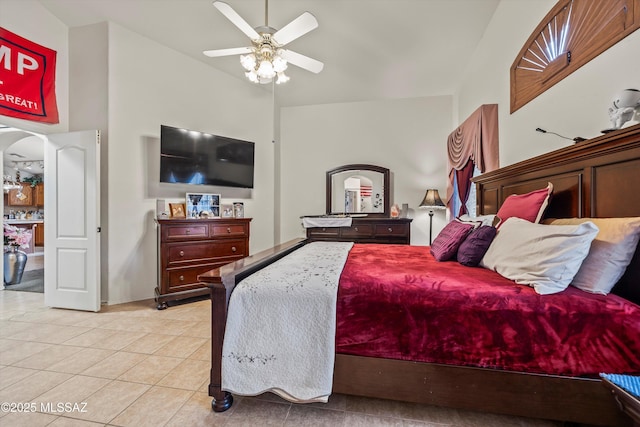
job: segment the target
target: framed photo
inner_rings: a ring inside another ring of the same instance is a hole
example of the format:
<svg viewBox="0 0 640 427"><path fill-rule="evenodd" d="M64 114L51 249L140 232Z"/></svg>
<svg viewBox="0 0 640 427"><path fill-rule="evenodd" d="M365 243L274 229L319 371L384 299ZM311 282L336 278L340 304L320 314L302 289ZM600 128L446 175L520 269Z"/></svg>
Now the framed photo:
<svg viewBox="0 0 640 427"><path fill-rule="evenodd" d="M234 218L244 218L244 207L243 202L234 202L233 205L233 214Z"/></svg>
<svg viewBox="0 0 640 427"><path fill-rule="evenodd" d="M234 212L233 205L231 204L222 204L221 207L221 217L224 218L233 218L234 216Z"/></svg>
<svg viewBox="0 0 640 427"><path fill-rule="evenodd" d="M220 217L220 194L190 193L186 193L186 216L189 218L202 218Z"/></svg>
<svg viewBox="0 0 640 427"><path fill-rule="evenodd" d="M169 203L170 211L170 217L173 218L185 218L186 216L185 204L183 203Z"/></svg>

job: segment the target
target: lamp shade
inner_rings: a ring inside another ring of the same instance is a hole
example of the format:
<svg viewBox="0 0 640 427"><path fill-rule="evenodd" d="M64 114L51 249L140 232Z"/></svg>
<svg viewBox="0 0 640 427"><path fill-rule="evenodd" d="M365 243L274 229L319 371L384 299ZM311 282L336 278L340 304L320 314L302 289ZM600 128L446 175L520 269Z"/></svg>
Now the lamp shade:
<svg viewBox="0 0 640 427"><path fill-rule="evenodd" d="M437 189L428 189L422 201L419 206L420 208L439 209L443 209L446 207L440 197Z"/></svg>

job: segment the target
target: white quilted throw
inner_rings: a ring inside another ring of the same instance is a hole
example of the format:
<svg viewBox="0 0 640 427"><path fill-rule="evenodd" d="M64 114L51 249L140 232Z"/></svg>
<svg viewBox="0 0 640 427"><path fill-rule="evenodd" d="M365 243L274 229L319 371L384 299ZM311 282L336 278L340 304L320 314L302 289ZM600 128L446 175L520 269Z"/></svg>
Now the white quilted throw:
<svg viewBox="0 0 640 427"><path fill-rule="evenodd" d="M312 242L243 280L235 287L230 300L223 348L222 371L222 389L240 395L255 395L270 391L292 402L326 402L331 392L334 362L336 309L337 293L339 278L353 243L347 242Z"/></svg>

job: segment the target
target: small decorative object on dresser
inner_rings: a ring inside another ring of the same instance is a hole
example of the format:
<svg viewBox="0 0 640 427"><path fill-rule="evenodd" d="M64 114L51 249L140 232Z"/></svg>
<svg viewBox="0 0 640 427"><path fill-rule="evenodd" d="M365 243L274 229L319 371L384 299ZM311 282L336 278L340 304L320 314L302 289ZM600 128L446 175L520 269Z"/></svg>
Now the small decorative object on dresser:
<svg viewBox="0 0 640 427"><path fill-rule="evenodd" d="M249 255L250 218L242 219L225 218L221 219L201 218L203 219L157 219L158 241L158 281L155 291L155 297L158 309L167 309L167 302L209 294L208 288L197 280L197 276L211 270Z"/></svg>
<svg viewBox="0 0 640 427"><path fill-rule="evenodd" d="M186 202L187 218L195 218L202 217L201 212L206 212L206 217L212 218L213 217L220 217L220 194L187 193L186 194Z"/></svg>
<svg viewBox="0 0 640 427"><path fill-rule="evenodd" d="M233 205L233 212L234 212L233 216L236 218L243 218L244 216L244 207L243 202L234 202Z"/></svg>
<svg viewBox="0 0 640 427"><path fill-rule="evenodd" d="M224 218L232 218L234 217L234 213L233 206L232 204L222 204L221 207L221 217Z"/></svg>
<svg viewBox="0 0 640 427"><path fill-rule="evenodd" d="M172 218L185 218L186 214L185 208L185 204L183 203L171 203L169 204L170 208L170 213Z"/></svg>

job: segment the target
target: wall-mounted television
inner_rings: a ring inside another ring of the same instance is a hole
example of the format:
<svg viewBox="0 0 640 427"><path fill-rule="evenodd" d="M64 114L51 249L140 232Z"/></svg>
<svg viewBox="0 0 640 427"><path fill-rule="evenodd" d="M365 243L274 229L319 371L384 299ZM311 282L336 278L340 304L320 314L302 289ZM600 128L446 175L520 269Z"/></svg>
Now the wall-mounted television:
<svg viewBox="0 0 640 427"><path fill-rule="evenodd" d="M253 188L254 182L254 166L255 144L251 142L184 129L161 125L160 150L161 154L160 163L160 182L222 186L246 188Z"/></svg>

